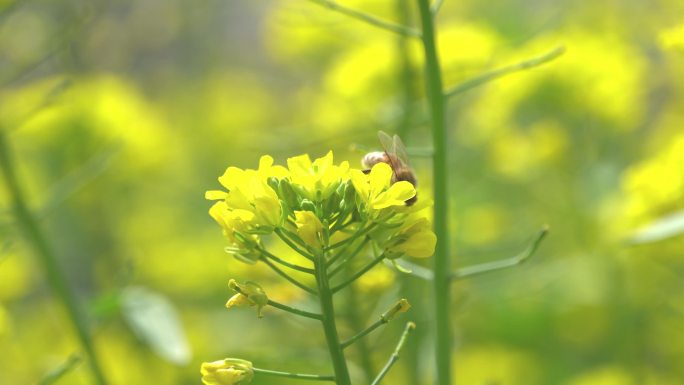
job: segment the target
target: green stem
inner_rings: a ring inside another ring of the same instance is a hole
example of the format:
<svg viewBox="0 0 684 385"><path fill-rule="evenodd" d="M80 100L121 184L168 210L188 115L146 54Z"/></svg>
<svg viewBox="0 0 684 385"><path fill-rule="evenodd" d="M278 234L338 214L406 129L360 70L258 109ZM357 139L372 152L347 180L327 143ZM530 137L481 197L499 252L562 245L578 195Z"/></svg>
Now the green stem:
<svg viewBox="0 0 684 385"><path fill-rule="evenodd" d="M448 184L449 169L447 155L447 149L448 143L445 112L445 102L439 61L436 43L433 15L430 8L429 0L417 0L419 9L422 29L422 38L425 61L426 91L428 99L432 130L433 148L433 170L434 192L434 226L437 237L436 251L434 257L434 278L433 287L434 291L435 321L436 377L438 385L451 385L451 365L450 294L450 278L451 264L449 248L450 242Z"/></svg>
<svg viewBox="0 0 684 385"><path fill-rule="evenodd" d="M528 247L526 250L515 256L507 259L496 261L479 264L458 269L453 272L450 277L452 279L462 279L515 266L522 264L532 256L534 255L540 244L548 232L548 228L543 228Z"/></svg>
<svg viewBox="0 0 684 385"><path fill-rule="evenodd" d="M385 258L384 254L380 254L379 256L374 259L360 270L356 273L343 282L336 286L332 288L332 293L335 293L342 289L353 282L379 263Z"/></svg>
<svg viewBox="0 0 684 385"><path fill-rule="evenodd" d="M91 337L88 330L86 321L81 313L74 295L66 283L66 279L57 262L56 256L33 216L24 199L13 165L5 132L0 128L0 166L10 196L17 221L22 228L25 236L32 245L44 269L51 288L61 300L67 312L69 318L75 330L83 350L87 356L95 383L99 385L106 385L107 383L100 367Z"/></svg>
<svg viewBox="0 0 684 385"><path fill-rule="evenodd" d="M343 269L351 259L353 259L367 244L370 238L365 238L352 252L347 254L345 258L334 268L329 272L329 277L333 277L337 273Z"/></svg>
<svg viewBox="0 0 684 385"><path fill-rule="evenodd" d="M387 323L388 320L381 318L371 325L365 329L342 343L341 345L343 349L349 346L361 338L362 338L376 329L381 326Z"/></svg>
<svg viewBox="0 0 684 385"><path fill-rule="evenodd" d="M289 232L288 230L276 228L275 233L279 236L281 240L285 243L291 248L309 260L314 261L314 257L310 254L304 251L297 246L287 235Z"/></svg>
<svg viewBox="0 0 684 385"><path fill-rule="evenodd" d="M336 325L335 314L333 302L333 293L330 289L328 277L326 273L324 254L319 254L318 259L314 262L316 278L322 314L322 322L325 336L332 362L335 374L336 385L351 385L351 381L345 357L340 343Z"/></svg>
<svg viewBox="0 0 684 385"><path fill-rule="evenodd" d="M487 72L465 81L445 91L444 94L448 98L467 91L471 89L510 74L539 66L553 60L562 55L565 51L565 47L560 46L540 56L517 63Z"/></svg>
<svg viewBox="0 0 684 385"><path fill-rule="evenodd" d="M327 375L302 374L278 371L256 368L252 368L253 372L257 374L262 374L282 377L298 379L307 380L330 381L335 381L335 376Z"/></svg>
<svg viewBox="0 0 684 385"><path fill-rule="evenodd" d="M337 3L337 2L330 0L308 0L312 2L338 12L345 15L356 19L377 27L405 36L420 37L420 32L408 27L386 21L369 14Z"/></svg>
<svg viewBox="0 0 684 385"><path fill-rule="evenodd" d="M377 224L375 221L368 226L364 228L363 228L356 232L350 237L336 243L327 247L326 250L331 250L343 245L348 244L352 242L361 236L365 235L373 229Z"/></svg>
<svg viewBox="0 0 684 385"><path fill-rule="evenodd" d="M38 383L38 385L50 385L55 383L59 380L64 376L76 368L81 362L81 358L77 355L71 355L66 361L45 375Z"/></svg>
<svg viewBox="0 0 684 385"><path fill-rule="evenodd" d="M290 276L279 268L271 261L265 258L261 258L261 262L262 261L269 266L272 270L285 279L294 285L307 292L314 295L318 295L318 293L313 289L301 283L295 279Z"/></svg>
<svg viewBox="0 0 684 385"><path fill-rule="evenodd" d="M388 361L371 385L378 385L394 364L399 358L399 354L405 343L410 332L415 329L415 324L412 322L407 322L406 326L394 351L390 357Z"/></svg>
<svg viewBox="0 0 684 385"><path fill-rule="evenodd" d="M310 274L314 273L314 269L304 267L291 263L280 258L274 255L262 248L259 248L259 251L265 256L273 261L278 263L282 265L298 271Z"/></svg>
<svg viewBox="0 0 684 385"><path fill-rule="evenodd" d="M285 305L275 301L268 299L268 305L282 310L290 313L309 318L318 320L322 320L322 316L321 314L309 312Z"/></svg>

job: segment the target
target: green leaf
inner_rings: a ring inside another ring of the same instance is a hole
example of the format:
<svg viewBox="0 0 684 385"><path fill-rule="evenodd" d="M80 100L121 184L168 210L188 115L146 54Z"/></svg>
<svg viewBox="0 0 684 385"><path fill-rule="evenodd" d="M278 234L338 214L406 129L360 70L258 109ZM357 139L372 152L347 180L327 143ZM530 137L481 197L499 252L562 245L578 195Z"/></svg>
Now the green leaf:
<svg viewBox="0 0 684 385"><path fill-rule="evenodd" d="M658 219L648 225L637 230L629 240L630 244L643 244L656 242L684 234L684 210L683 210Z"/></svg>
<svg viewBox="0 0 684 385"><path fill-rule="evenodd" d="M185 334L176 310L172 303L164 296L143 287L128 287L122 292L121 301L121 306L124 318L133 332L161 357L173 363L180 365L186 364L190 361L191 353Z"/></svg>

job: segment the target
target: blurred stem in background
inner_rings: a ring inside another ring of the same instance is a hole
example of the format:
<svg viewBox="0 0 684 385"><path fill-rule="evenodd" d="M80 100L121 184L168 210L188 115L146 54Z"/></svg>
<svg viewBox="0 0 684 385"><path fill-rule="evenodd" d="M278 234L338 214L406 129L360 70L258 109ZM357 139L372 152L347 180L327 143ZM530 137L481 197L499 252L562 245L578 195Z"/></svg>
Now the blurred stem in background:
<svg viewBox="0 0 684 385"><path fill-rule="evenodd" d="M437 241L433 264L434 278L433 286L434 292L435 319L436 377L437 383L441 385L451 385L451 366L450 293L450 276L451 264L449 248L450 244L448 182L447 135L445 117L445 100L437 49L433 13L430 7L429 0L417 0L422 28L422 42L425 59L426 90L433 141L434 221L434 227L437 237Z"/></svg>
<svg viewBox="0 0 684 385"><path fill-rule="evenodd" d="M365 325L359 313L359 305L361 302L358 295L357 288L353 285L349 285L346 297L346 314L348 323L352 330L362 330ZM375 371L373 365L371 353L367 341L362 338L355 341L355 349L358 355L361 368L363 370L365 380L370 384L373 380ZM345 264L347 275L348 276L352 274L352 264Z"/></svg>
<svg viewBox="0 0 684 385"><path fill-rule="evenodd" d="M75 329L78 338L83 350L87 356L93 377L97 385L106 385L107 383L99 364L91 337L88 330L87 323L78 307L75 296L68 286L67 281L58 264L57 259L49 243L39 227L26 202L18 180L10 151L7 135L4 130L0 128L0 167L7 190L11 201L18 225L22 228L25 237L34 249L44 270L51 288L60 299L65 307L69 318Z"/></svg>
<svg viewBox="0 0 684 385"><path fill-rule="evenodd" d="M402 35L397 35L397 55L399 59L397 77L401 93L400 103L401 107L400 111L401 115L396 128L397 134L405 140L409 140L409 133L415 122L415 102L419 94L417 87L415 65L411 59L409 43L412 38ZM404 365L408 384L421 384L424 377L421 373L421 347L428 336L430 327L420 327L413 332L414 336L407 341L404 351L408 364ZM409 299L413 306L415 314L428 314L429 304L424 301L411 299L418 293L425 293L426 281L415 279L411 276L400 274L401 296ZM413 25L411 4L410 0L396 0L396 10L398 22L403 25Z"/></svg>

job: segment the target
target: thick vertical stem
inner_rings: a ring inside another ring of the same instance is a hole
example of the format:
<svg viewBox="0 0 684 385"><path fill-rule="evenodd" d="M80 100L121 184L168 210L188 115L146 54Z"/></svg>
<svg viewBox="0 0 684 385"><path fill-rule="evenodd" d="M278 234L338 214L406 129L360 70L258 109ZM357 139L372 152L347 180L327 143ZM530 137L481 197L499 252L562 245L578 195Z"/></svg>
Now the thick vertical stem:
<svg viewBox="0 0 684 385"><path fill-rule="evenodd" d="M64 275L59 267L55 256L48 242L41 231L34 217L30 211L25 201L13 166L9 147L5 133L0 128L0 167L10 196L17 221L21 227L27 240L33 247L43 267L51 288L62 302L73 325L83 350L88 357L91 370L96 384L101 385L106 385L106 381L98 363L94 347L85 320L80 312L74 295L68 286Z"/></svg>
<svg viewBox="0 0 684 385"><path fill-rule="evenodd" d="M426 90L428 99L433 137L433 146L434 152L433 161L434 197L434 224L437 237L436 252L434 258L434 283L436 350L437 383L441 385L451 385L451 370L450 365L451 357L450 304L450 290L449 273L451 269L450 265L449 240L449 213L448 190L447 137L445 118L445 102L435 36L435 30L433 18L430 8L429 0L417 0L418 4L422 28L422 37L425 59Z"/></svg>
<svg viewBox="0 0 684 385"><path fill-rule="evenodd" d="M318 289L320 304L323 317L322 322L325 336L333 365L335 376L335 381L337 385L351 385L351 382L346 362L337 331L333 301L333 294L330 288L328 278L326 271L326 262L322 254L319 254L314 262L315 268L315 273Z"/></svg>

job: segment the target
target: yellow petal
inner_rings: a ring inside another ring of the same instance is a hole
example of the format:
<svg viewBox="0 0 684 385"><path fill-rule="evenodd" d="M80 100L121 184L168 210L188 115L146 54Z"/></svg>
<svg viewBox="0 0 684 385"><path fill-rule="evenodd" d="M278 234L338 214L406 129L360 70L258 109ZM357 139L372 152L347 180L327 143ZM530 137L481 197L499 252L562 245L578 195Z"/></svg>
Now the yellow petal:
<svg viewBox="0 0 684 385"><path fill-rule="evenodd" d="M389 186L393 172L390 166L385 163L381 162L374 165L369 175L371 194L378 194L387 187Z"/></svg>
<svg viewBox="0 0 684 385"><path fill-rule="evenodd" d="M205 192L205 199L210 200L221 200L225 199L228 194L227 192L220 190L209 190Z"/></svg>

